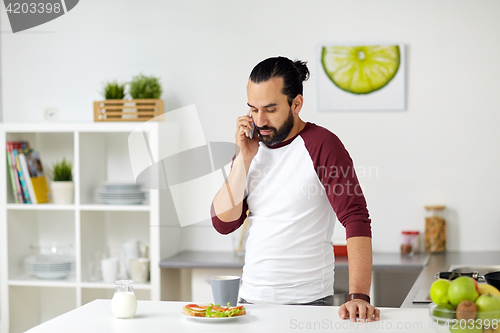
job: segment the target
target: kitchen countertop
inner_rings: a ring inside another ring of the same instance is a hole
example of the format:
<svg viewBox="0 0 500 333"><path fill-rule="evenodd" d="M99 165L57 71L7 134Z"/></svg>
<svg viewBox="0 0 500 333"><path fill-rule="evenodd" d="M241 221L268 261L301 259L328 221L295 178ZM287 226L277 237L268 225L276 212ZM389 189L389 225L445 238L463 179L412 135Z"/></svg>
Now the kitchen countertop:
<svg viewBox="0 0 500 333"><path fill-rule="evenodd" d="M237 256L232 252L227 251L223 252L195 251L183 251L173 256L163 260L160 263L160 268L242 268L244 264L244 256Z"/></svg>
<svg viewBox="0 0 500 333"><path fill-rule="evenodd" d="M338 307L305 306L287 305L262 305L256 304L246 305L248 315L224 321L212 322L201 321L191 318L184 318L180 313L184 302L138 301L138 308L135 317L131 319L116 319L111 312L111 300L95 300L89 303L30 329L27 333L48 333L59 332L86 333L90 332L97 333L134 333L139 332L146 333L163 331L174 332L200 333L205 332L293 332L301 331L314 332L348 332L361 331L369 333L378 333L387 331L425 333L435 332L434 327L426 309L381 308L381 321L369 323L352 323L348 320L341 320L338 315Z"/></svg>
<svg viewBox="0 0 500 333"><path fill-rule="evenodd" d="M428 304L414 304L412 303L419 290L429 290L431 285L435 280L435 274L444 271L448 271L448 268L452 265L496 265L500 264L500 252L496 251L497 252L446 252L438 254L432 254L429 259L428 263L422 270L410 291L401 306L403 308L427 308Z"/></svg>
<svg viewBox="0 0 500 333"><path fill-rule="evenodd" d="M231 252L188 251L184 251L177 254L160 262L160 268L242 268L244 264L244 256L236 256ZM417 254L413 256L403 256L398 253L373 253L373 270L420 270L426 265L430 257L428 254ZM335 269L347 269L348 265L347 256L335 257Z"/></svg>

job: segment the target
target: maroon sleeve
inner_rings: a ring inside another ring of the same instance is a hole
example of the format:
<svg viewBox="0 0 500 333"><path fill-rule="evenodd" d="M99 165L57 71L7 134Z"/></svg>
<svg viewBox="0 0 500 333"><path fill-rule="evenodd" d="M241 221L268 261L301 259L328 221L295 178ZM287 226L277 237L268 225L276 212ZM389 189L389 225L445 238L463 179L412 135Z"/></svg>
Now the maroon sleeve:
<svg viewBox="0 0 500 333"><path fill-rule="evenodd" d="M221 221L216 214L214 208L213 204L212 202L211 209L212 223L214 227L219 233L224 234L228 234L238 229L244 222L246 217L246 213L248 209L246 198L243 201L243 207L242 212L240 216L237 220L228 222Z"/></svg>
<svg viewBox="0 0 500 333"><path fill-rule="evenodd" d="M303 137L306 147L312 159L316 173L324 187L328 198L332 207L336 214L339 221L346 229L346 238L361 236L371 237L371 223L365 199L356 175L352 160L344 146L338 137L326 129L310 123L308 123L308 128L302 131L300 135Z"/></svg>
<svg viewBox="0 0 500 333"><path fill-rule="evenodd" d="M244 222L246 218L246 213L248 209L248 205L245 197L243 201L242 213L238 219L234 221L226 222L220 220L215 212L214 206L212 201L211 210L211 214L212 224L215 229L220 233L225 235L230 233L238 229ZM236 157L236 153L232 158L231 169L233 164Z"/></svg>

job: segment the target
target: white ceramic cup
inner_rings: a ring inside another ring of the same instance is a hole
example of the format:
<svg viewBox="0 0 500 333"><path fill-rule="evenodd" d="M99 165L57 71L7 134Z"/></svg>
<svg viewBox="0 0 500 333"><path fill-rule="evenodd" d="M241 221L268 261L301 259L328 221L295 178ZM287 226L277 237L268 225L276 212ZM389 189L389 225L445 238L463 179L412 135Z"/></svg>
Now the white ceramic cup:
<svg viewBox="0 0 500 333"><path fill-rule="evenodd" d="M135 259L130 259L130 270L131 278L134 282L135 283L145 283L149 281L150 267L150 260L147 258L133 258Z"/></svg>
<svg viewBox="0 0 500 333"><path fill-rule="evenodd" d="M106 258L101 260L101 269L104 282L110 283L114 283L116 281L118 273L119 263L119 258L112 257L110 258Z"/></svg>

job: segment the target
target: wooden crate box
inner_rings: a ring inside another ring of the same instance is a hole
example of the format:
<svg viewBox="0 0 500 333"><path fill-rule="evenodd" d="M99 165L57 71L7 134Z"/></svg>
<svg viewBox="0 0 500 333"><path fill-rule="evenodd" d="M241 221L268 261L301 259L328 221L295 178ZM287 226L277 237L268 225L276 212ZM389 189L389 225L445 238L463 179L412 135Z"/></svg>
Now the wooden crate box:
<svg viewBox="0 0 500 333"><path fill-rule="evenodd" d="M164 104L162 99L134 99L130 100L116 100L94 101L94 122L100 122L132 121L147 121L164 113Z"/></svg>

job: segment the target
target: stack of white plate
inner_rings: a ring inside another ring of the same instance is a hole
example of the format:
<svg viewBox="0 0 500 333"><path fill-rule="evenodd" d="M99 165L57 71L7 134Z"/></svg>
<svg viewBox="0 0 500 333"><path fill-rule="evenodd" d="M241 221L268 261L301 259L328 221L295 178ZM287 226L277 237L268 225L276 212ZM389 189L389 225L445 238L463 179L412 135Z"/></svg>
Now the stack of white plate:
<svg viewBox="0 0 500 333"><path fill-rule="evenodd" d="M139 186L134 183L103 183L101 187L95 191L95 195L96 201L107 204L123 205L132 204L142 204L147 198L147 190L141 190Z"/></svg>
<svg viewBox="0 0 500 333"><path fill-rule="evenodd" d="M25 258L25 271L29 274L33 275L41 279L60 279L65 278L71 273L73 266L74 262L74 258L69 256L63 255L38 255Z"/></svg>

